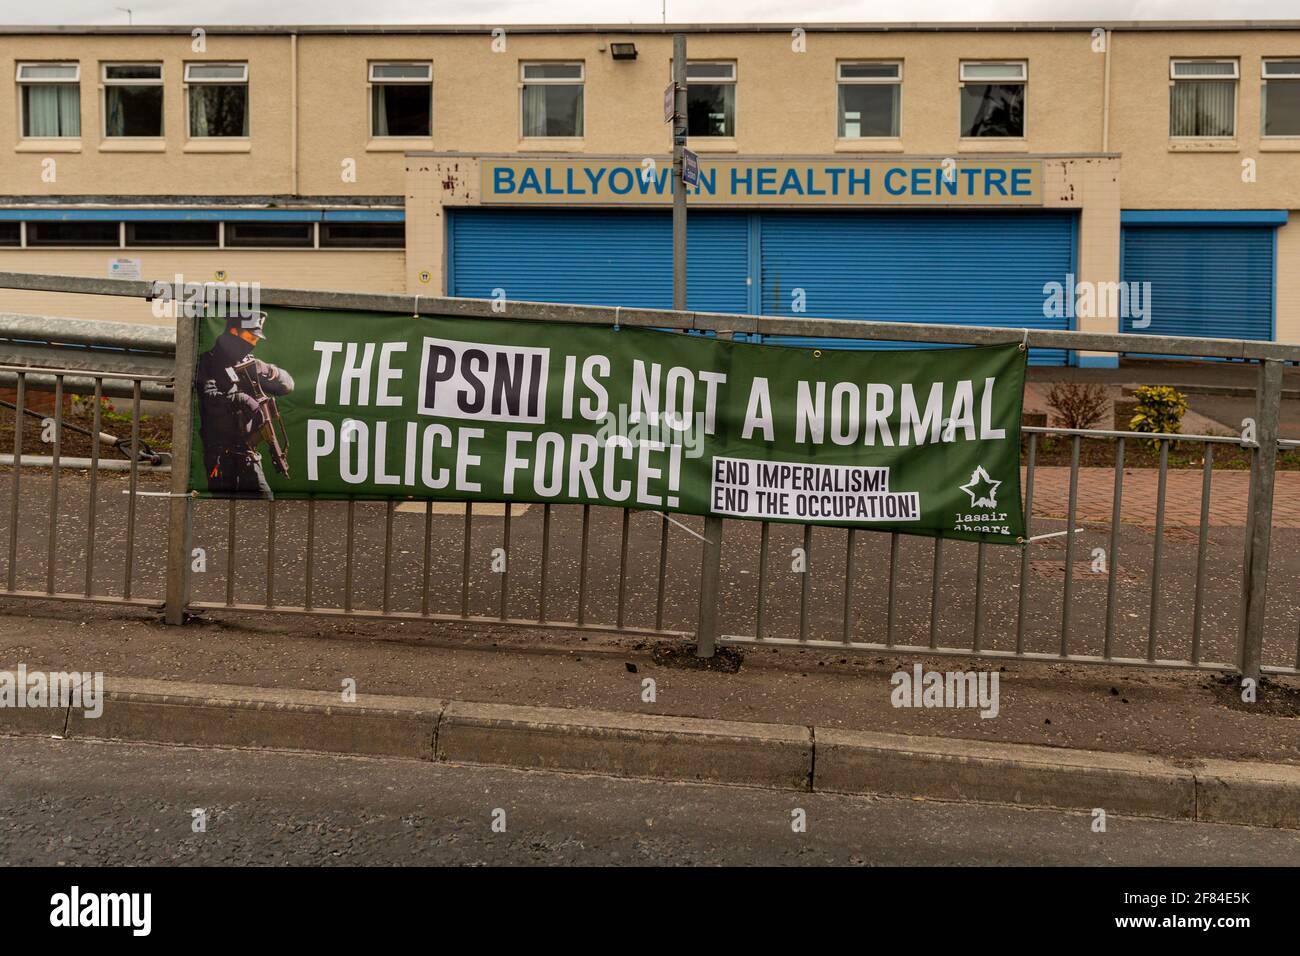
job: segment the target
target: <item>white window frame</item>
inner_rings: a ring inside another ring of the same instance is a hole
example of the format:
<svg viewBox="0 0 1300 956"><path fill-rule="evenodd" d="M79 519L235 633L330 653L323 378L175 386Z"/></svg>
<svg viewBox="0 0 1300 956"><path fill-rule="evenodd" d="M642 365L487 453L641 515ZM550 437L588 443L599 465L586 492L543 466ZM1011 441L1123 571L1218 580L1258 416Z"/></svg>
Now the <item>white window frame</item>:
<svg viewBox="0 0 1300 956"><path fill-rule="evenodd" d="M1025 106L1020 137L969 137L964 135L960 127L962 121L961 117L960 100L958 107L959 139L965 143L1009 142L1018 143L1028 138L1029 117L1028 106L1028 59L988 60L959 60L959 91L963 89L967 83L980 84L1007 85L1021 84L1026 87L1024 99ZM999 66L1009 68L1005 74L989 76L967 76L967 67L980 66L988 67Z"/></svg>
<svg viewBox="0 0 1300 956"><path fill-rule="evenodd" d="M165 67L161 61L107 61L100 64L100 76L101 93L100 102L101 124L101 138L106 139L152 142L166 139L166 114ZM116 136L110 137L107 133L107 120L108 116L107 95L109 86L155 86L164 87L160 118L160 134L156 136L141 137L133 136ZM108 70L113 67L146 67L157 67L159 72L157 79L143 78L119 79L109 79Z"/></svg>
<svg viewBox="0 0 1300 956"><path fill-rule="evenodd" d="M845 139L849 141L868 140L894 140L902 137L902 110L901 89L903 82L903 62L899 60L876 60L855 59L836 61L836 96L835 135L837 139ZM881 137L875 136L843 137L840 133L841 118L840 113L840 85L890 85L898 87L899 106L898 129L897 134ZM845 66L896 67L896 77L845 77L842 72Z"/></svg>
<svg viewBox="0 0 1300 956"><path fill-rule="evenodd" d="M1170 139L1179 142L1214 140L1219 141L1228 141L1237 139L1240 119L1240 64L1238 58L1216 57L1170 57L1169 84L1171 91L1177 82L1182 81L1212 80L1217 81L1230 80L1234 83L1233 100L1233 128L1230 134L1219 136L1176 135L1170 133ZM1230 64L1233 68L1232 74L1208 74L1178 75L1177 66L1190 63L1217 63ZM1169 108L1172 114L1172 101Z"/></svg>
<svg viewBox="0 0 1300 956"><path fill-rule="evenodd" d="M700 65L719 66L726 66L730 68L730 77L697 77L695 82L713 85L733 85L732 104L733 113L732 124L732 134L729 138L725 136L709 137L695 137L703 141L734 140L739 114L738 66L736 60L714 60L710 59L694 60L688 58L686 66L687 84L688 90L691 83L691 67ZM687 128L689 132L689 117L687 117ZM671 63L670 59L670 80L671 78Z"/></svg>
<svg viewBox="0 0 1300 956"><path fill-rule="evenodd" d="M79 140L82 136L28 137L23 134L24 124L22 87L37 85L61 85L76 86L78 90L78 107L80 112L81 65L79 61L18 61L15 66L15 84L18 88L18 130L20 139L56 139ZM23 70L27 67L71 67L74 72L73 78L23 78Z"/></svg>
<svg viewBox="0 0 1300 956"><path fill-rule="evenodd" d="M370 139L385 140L418 139L423 140L432 138L434 113L433 90L433 61L423 60L380 60L367 62L366 102L367 106L367 134ZM382 135L375 132L374 100L373 89L377 85L426 85L430 88L429 125L429 134L414 137L389 134ZM425 71L425 77L376 77L375 72L376 68L387 66L422 67Z"/></svg>
<svg viewBox="0 0 1300 956"><path fill-rule="evenodd" d="M1261 87L1267 86L1270 80L1278 82L1294 83L1300 86L1300 65L1295 72L1270 75L1269 66L1284 62L1300 63L1300 54L1289 57L1271 57L1263 59L1261 63ZM1261 138L1269 140L1295 140L1300 134L1275 134L1269 135L1264 133L1266 117L1265 111L1267 104L1266 98L1261 94L1261 107L1260 124Z"/></svg>
<svg viewBox="0 0 1300 956"><path fill-rule="evenodd" d="M962 87L967 83L1012 85L1018 83L1027 85L1028 79L1027 60L961 60L959 66L959 82ZM992 67L996 66L1009 68L1004 75L982 76L967 76L967 68L972 66Z"/></svg>
<svg viewBox="0 0 1300 956"><path fill-rule="evenodd" d="M210 85L249 86L249 63L242 61L192 61L184 63L182 91L184 96L186 113L185 126L187 139L227 141L244 141L251 138L251 116L244 117L250 132L248 136L198 137L191 134L192 125L191 118L192 108L190 90L191 85ZM242 78L195 78L190 74L193 66L206 67L242 67ZM246 95L245 107L246 111L251 110L251 99Z"/></svg>
<svg viewBox="0 0 1300 956"><path fill-rule="evenodd" d="M519 108L518 135L520 139L538 140L559 139L574 141L580 141L585 138L586 129L585 60L520 60L519 65L519 92L518 96ZM528 85L580 85L583 91L582 100L582 134L570 137L548 136L528 136L526 132L524 102L524 91ZM578 77L559 77L529 78L526 73L529 66L576 66L578 70Z"/></svg>

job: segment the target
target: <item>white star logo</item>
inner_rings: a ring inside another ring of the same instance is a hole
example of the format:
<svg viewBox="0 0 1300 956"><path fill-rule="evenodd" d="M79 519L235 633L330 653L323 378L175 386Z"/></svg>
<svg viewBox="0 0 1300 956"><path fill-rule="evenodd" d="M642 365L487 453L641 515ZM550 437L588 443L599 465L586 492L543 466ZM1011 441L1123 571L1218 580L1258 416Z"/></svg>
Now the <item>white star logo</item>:
<svg viewBox="0 0 1300 956"><path fill-rule="evenodd" d="M979 466L975 469L968 483L959 487L971 497L971 508L982 507L997 508L996 492L1002 481L992 480L983 467Z"/></svg>

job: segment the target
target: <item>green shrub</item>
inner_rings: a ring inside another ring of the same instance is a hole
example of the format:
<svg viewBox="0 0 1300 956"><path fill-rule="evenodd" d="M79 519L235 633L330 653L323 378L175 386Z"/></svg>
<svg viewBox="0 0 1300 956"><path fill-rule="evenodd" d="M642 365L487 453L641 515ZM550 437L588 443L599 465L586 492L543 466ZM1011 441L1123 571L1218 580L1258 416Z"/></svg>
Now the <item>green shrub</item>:
<svg viewBox="0 0 1300 956"><path fill-rule="evenodd" d="M1130 420L1130 429L1135 432L1176 434L1181 432L1181 420L1188 407L1186 397L1171 386L1144 386L1135 389L1134 396L1137 402L1134 415ZM1159 440L1152 440L1152 447L1159 447Z"/></svg>

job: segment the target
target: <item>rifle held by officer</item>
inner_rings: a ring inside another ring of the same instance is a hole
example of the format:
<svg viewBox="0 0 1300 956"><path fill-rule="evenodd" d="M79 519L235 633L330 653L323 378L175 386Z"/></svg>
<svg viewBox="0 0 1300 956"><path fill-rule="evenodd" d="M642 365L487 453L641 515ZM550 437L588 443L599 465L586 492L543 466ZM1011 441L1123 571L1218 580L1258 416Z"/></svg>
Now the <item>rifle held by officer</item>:
<svg viewBox="0 0 1300 956"><path fill-rule="evenodd" d="M261 411L261 426L248 435L249 448L255 450L263 442L267 442L272 463L276 471L285 478L289 477L287 432L281 418L275 397L265 394L257 369L257 361L251 357L235 366L235 371L242 376Z"/></svg>

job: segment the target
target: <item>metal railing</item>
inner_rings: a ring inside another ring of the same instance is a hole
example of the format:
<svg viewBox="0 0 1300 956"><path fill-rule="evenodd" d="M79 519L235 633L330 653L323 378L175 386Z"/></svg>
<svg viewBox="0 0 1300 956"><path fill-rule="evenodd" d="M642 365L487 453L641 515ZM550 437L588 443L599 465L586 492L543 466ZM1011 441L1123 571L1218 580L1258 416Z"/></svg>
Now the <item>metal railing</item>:
<svg viewBox="0 0 1300 956"><path fill-rule="evenodd" d="M1278 436L1283 364L1300 361L1300 347L1268 342L727 315L538 304L438 298L261 289L263 305L678 329L966 344L1021 342L1036 347L1244 359L1258 365L1256 438L1023 427L1026 538L1017 548L872 531L680 516L599 506L343 501L221 501L191 498L186 487L195 338L193 323L181 322L177 341L152 328L138 350L122 327L61 337L55 320L0 315L0 374L13 376L21 405L32 388L54 389L54 443L48 483L24 482L22 428L15 429L5 596L122 602L163 607L168 621L180 624L187 609L335 615L694 638L703 656L726 644L1238 671L1247 675L1300 673L1300 612L1288 587L1266 614L1277 456L1300 445ZM63 396L72 381L98 398L112 390L131 398L132 435L126 473L89 472L83 507L71 508L60 490ZM141 461L141 400L149 397L173 399L172 470L167 484ZM151 283L0 273L0 288L148 297ZM122 560L119 588L97 560L98 512L127 495L126 527L114 531ZM98 362L155 362L180 355L174 374L91 369ZM1169 522L1171 472L1178 496L1198 495L1195 523ZM1215 450L1236 447L1249 452L1250 472L1215 469ZM1155 443L1156 467L1136 473L1126 459L1135 442ZM1079 498L1105 485L1109 516L1087 513ZM1081 452L1101 441L1112 447L1108 466L1085 467ZM1199 451L1199 470L1170 468L1170 455L1189 446ZM50 368L13 355L12 342L42 358L77 355ZM1042 465L1045 448L1069 444L1069 466ZM30 515L45 524L44 558L20 539L37 531ZM1220 523L1221 499L1240 506L1240 522ZM786 549L801 549L803 572L784 571ZM1124 511L1125 494L1151 496L1135 516ZM68 540L83 541L80 568L63 553ZM1076 557L1099 550L1104 560L1080 570ZM152 544L141 569L140 522ZM507 558L497 571L488 570L494 548ZM22 489L48 488L40 502ZM80 588L59 584L79 572ZM1061 504L1041 507L1048 492ZM44 587L29 584L40 568Z"/></svg>

